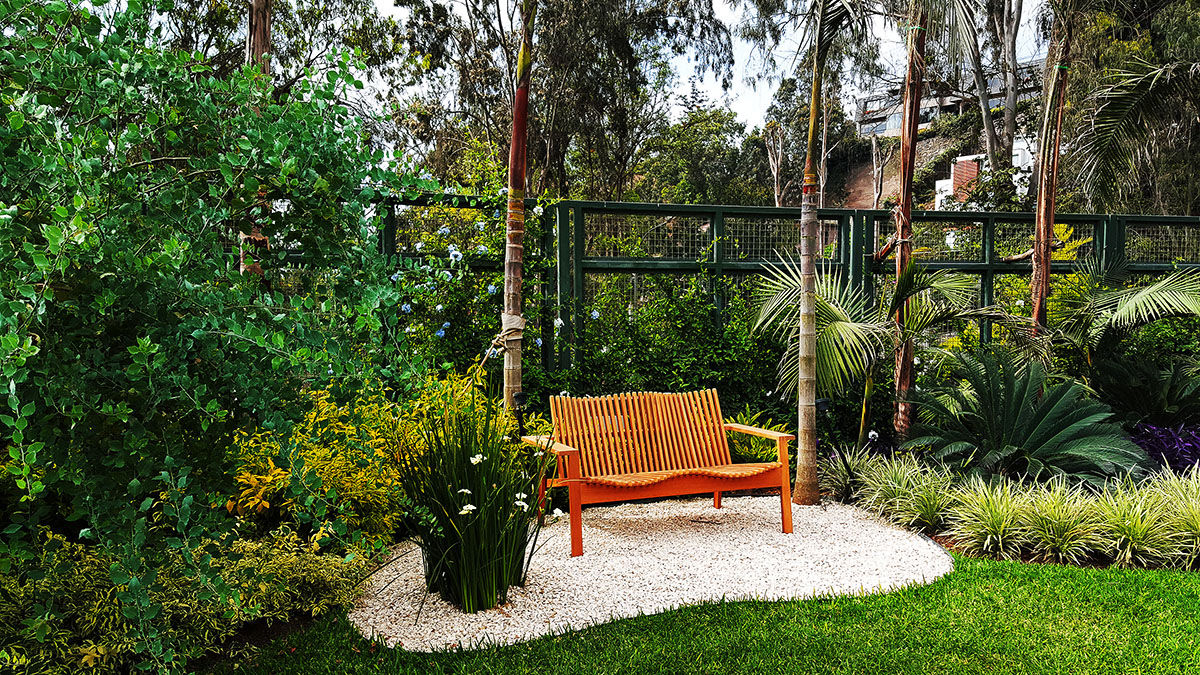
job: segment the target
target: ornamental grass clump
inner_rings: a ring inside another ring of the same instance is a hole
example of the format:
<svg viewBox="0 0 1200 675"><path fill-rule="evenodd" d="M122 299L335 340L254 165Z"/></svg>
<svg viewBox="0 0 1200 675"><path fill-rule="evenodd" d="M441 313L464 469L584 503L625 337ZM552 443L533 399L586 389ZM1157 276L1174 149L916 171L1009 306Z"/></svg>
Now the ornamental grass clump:
<svg viewBox="0 0 1200 675"><path fill-rule="evenodd" d="M901 524L915 529L927 535L936 535L944 531L947 524L950 510L954 503L954 494L952 490L952 478L948 471L934 467L922 466L920 471L913 476L911 490L908 496L897 502L893 507L893 518Z"/></svg>
<svg viewBox="0 0 1200 675"><path fill-rule="evenodd" d="M894 518L898 512L901 503L909 497L919 482L923 468L913 455L898 455L867 463L861 475L861 487L859 491L859 504L885 517Z"/></svg>
<svg viewBox="0 0 1200 675"><path fill-rule="evenodd" d="M408 502L407 514L414 537L423 553L426 588L471 614L506 602L510 585L523 585L540 528L537 495L540 482L550 469L552 455L543 448L526 447L511 441L502 404L479 392L475 376L440 409L426 408L416 421L419 443L408 433L398 439L404 450L404 461L398 463L398 482Z"/></svg>
<svg viewBox="0 0 1200 675"><path fill-rule="evenodd" d="M1167 503L1167 517L1178 538L1177 545L1178 555L1177 564L1185 568L1194 568L1200 560L1200 467L1193 466L1182 474L1165 470L1154 476L1154 483Z"/></svg>
<svg viewBox="0 0 1200 675"><path fill-rule="evenodd" d="M1026 505L1026 497L1021 486L1014 481L1005 479L985 480L976 476L956 490L954 506L950 510L948 533L965 553L1003 559L1013 559L1019 557L1021 550L1021 513Z"/></svg>
<svg viewBox="0 0 1200 675"><path fill-rule="evenodd" d="M827 456L818 459L818 473L821 492L842 503L853 503L858 497L863 484L863 477L868 467L872 466L873 459L866 448L848 444L835 450Z"/></svg>
<svg viewBox="0 0 1200 675"><path fill-rule="evenodd" d="M1179 556L1179 549L1182 538L1172 525L1165 492L1151 480L1140 484L1127 480L1113 483L1101 493L1096 506L1100 521L1101 547L1117 567L1157 567L1171 565Z"/></svg>
<svg viewBox="0 0 1200 675"><path fill-rule="evenodd" d="M1021 511L1020 522L1023 539L1037 561L1077 565L1086 561L1101 544L1100 529L1093 498L1078 485L1070 485L1063 477L1030 489L1025 508Z"/></svg>

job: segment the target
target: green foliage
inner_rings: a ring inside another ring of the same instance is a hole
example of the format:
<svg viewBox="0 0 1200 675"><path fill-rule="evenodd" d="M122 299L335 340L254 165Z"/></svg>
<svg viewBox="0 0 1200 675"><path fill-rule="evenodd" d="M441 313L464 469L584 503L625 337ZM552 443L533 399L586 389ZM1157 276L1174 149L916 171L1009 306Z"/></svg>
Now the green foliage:
<svg viewBox="0 0 1200 675"><path fill-rule="evenodd" d="M1099 496L1096 507L1100 520L1101 535L1106 552L1118 567L1146 567L1165 566L1171 563L1177 552L1180 534L1172 528L1163 494L1151 484L1139 484L1128 481L1123 481L1113 485Z"/></svg>
<svg viewBox="0 0 1200 675"><path fill-rule="evenodd" d="M943 470L922 464L915 456L905 454L886 458L875 458L864 462L859 469L861 486L857 491L858 502L865 507L869 508L901 525L912 527L926 534L939 534L945 527L948 510L953 503L950 474Z"/></svg>
<svg viewBox="0 0 1200 675"><path fill-rule="evenodd" d="M1091 496L1078 485L1071 485L1061 478L1029 488L1026 506L1021 515L1022 538L1036 560L1061 564L1082 564L1100 548L1101 541L1100 530Z"/></svg>
<svg viewBox="0 0 1200 675"><path fill-rule="evenodd" d="M240 539L210 561L216 576L242 596L240 604L222 601L203 586L197 588L182 551L168 552L154 562L160 584L149 594L149 601L162 610L154 618L169 644L189 645L195 653L218 652L247 620L258 619L273 623L350 607L357 586L367 572L366 557L323 554L288 529L278 530L261 539ZM0 577L0 590L7 602L0 604L0 644L28 667L21 673L123 672L138 661L139 628L122 608L119 586L111 579L110 569L117 561L98 547L69 541L57 535L46 535L38 544L30 573L22 580L9 576Z"/></svg>
<svg viewBox="0 0 1200 675"><path fill-rule="evenodd" d="M977 358L964 353L956 354L955 372L969 387L953 387L937 394L922 391L919 395L919 420L906 447L924 449L928 456L958 471L978 476L1000 475L1018 479L1044 480L1058 475L1099 484L1108 476L1124 475L1144 469L1148 461L1144 452L1126 438L1119 425L1106 421L1112 416L1107 406L1087 397L1083 386L1072 380L1053 383L1039 362L1022 363L1006 351L982 352Z"/></svg>
<svg viewBox="0 0 1200 675"><path fill-rule="evenodd" d="M744 128L732 110L698 105L686 111L683 119L666 130L648 145L648 158L640 166L643 177L637 189L641 201L684 204L740 204L769 203L771 198L763 189L748 182L742 172L739 143Z"/></svg>
<svg viewBox="0 0 1200 675"><path fill-rule="evenodd" d="M775 442L769 439L742 433L726 432L731 457L734 462L772 462L778 460L778 452ZM792 433L791 427L783 423L777 423L762 411L752 412L748 405L738 413L726 419L726 423L733 423L785 433ZM794 453L790 453L794 460Z"/></svg>
<svg viewBox="0 0 1200 675"><path fill-rule="evenodd" d="M1111 406L1120 419L1129 424L1141 423L1162 426L1174 426L1200 422L1200 379L1194 376L1192 364L1175 360L1162 367L1152 361L1119 359L1105 359L1096 365L1091 384L1104 402Z"/></svg>
<svg viewBox="0 0 1200 675"><path fill-rule="evenodd" d="M0 43L0 266L0 384L5 458L3 572L26 581L40 526L85 542L112 560L109 572L136 662L145 668L178 669L202 645L179 642L160 619L168 609L157 599L179 578L231 611L249 611L245 599L212 564L216 544L235 524L218 505L235 489L225 456L236 430L253 426L282 431L307 407L301 390L333 381L349 390L376 378L402 391L421 364L395 357L408 351L394 315L406 287L430 275L411 264L394 280L374 241L380 218L372 203L385 191L431 187L365 144L363 122L341 103L361 86L361 66L351 54L335 55L321 78L301 78L279 98L251 68L216 78L213 65L193 54L163 50L151 6L134 3L101 17L86 5L20 0L5 10ZM165 550L174 551L186 573L159 573ZM41 612L53 622L66 598L48 598ZM269 239L270 249L238 237L257 228ZM357 537L342 522L334 533L340 547ZM239 246L252 273L239 271Z"/></svg>
<svg viewBox="0 0 1200 675"><path fill-rule="evenodd" d="M818 458L818 475L821 492L842 503L853 503L858 497L863 487L865 473L871 461L871 457L867 449L848 444L840 446L828 455Z"/></svg>
<svg viewBox="0 0 1200 675"><path fill-rule="evenodd" d="M1021 518L1027 499L1024 489L1015 481L1003 478L987 481L975 476L956 491L955 504L950 513L947 534L954 539L956 545L966 553L1002 559L1013 559L1019 556L1022 542Z"/></svg>
<svg viewBox="0 0 1200 675"><path fill-rule="evenodd" d="M537 497L540 482L553 465L552 453L511 442L502 404L477 392L479 372L465 379L448 381L443 389L442 405L425 410L418 440L400 439L402 453L397 465L397 482L409 503L407 511L409 526L424 556L427 588L471 614L506 602L510 584L524 585L531 547L540 531Z"/></svg>

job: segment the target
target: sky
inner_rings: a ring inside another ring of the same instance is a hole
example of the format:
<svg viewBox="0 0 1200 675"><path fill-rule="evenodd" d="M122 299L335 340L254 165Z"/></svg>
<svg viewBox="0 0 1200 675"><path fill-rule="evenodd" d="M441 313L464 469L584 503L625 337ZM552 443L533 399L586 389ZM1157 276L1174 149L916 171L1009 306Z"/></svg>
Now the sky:
<svg viewBox="0 0 1200 675"><path fill-rule="evenodd" d="M749 42L735 37L733 45L733 82L729 90L723 90L717 78L709 72L696 84L711 100L726 104L749 129L762 125L779 76L795 70L795 64L789 53L776 61L788 72L775 72L773 81L764 79L760 76L761 64ZM881 42L881 55L886 72L900 74L904 70L905 49L898 32L877 18L873 31L874 37ZM1044 53L1044 46L1038 43L1034 26L1040 0L1031 0L1025 3L1024 19L1018 42L1018 58L1022 62L1039 57ZM678 78L679 98L691 91L689 79L695 72L694 64L686 53L673 61ZM740 19L740 12L727 0L713 0L717 16L729 26L735 27ZM383 15L399 15L391 0L374 0ZM846 105L852 110L854 99L864 93L853 87L848 87ZM796 45L784 45L785 52L795 52ZM681 107L675 109L675 114L679 114Z"/></svg>

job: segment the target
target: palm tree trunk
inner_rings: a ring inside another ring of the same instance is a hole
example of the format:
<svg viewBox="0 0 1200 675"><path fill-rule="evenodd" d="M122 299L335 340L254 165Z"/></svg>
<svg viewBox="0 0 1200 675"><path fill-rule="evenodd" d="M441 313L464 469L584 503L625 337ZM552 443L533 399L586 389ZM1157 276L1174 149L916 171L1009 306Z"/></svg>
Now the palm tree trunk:
<svg viewBox="0 0 1200 675"><path fill-rule="evenodd" d="M819 46L813 51L812 80L801 211L801 277L800 322L798 334L798 382L797 399L798 411L797 466L792 499L797 504L810 505L819 503L820 498L817 474L816 384L815 257L817 253L818 224L816 211L817 181L815 160L818 113L821 103L825 50L820 47L825 27L825 2L818 4L815 44Z"/></svg>
<svg viewBox="0 0 1200 675"><path fill-rule="evenodd" d="M922 12L914 25L909 26L907 67L904 92L903 116L901 130L900 185L899 203L895 211L896 229L896 275L898 279L912 258L912 231L913 185L916 157L916 147L920 108L923 96L928 15ZM914 377L913 365L914 347L912 339L904 336L905 307L901 306L895 318L899 336L895 361L895 382L896 404L894 425L898 440L906 438L912 419L912 403L908 400Z"/></svg>
<svg viewBox="0 0 1200 675"><path fill-rule="evenodd" d="M517 66L509 162L504 294L504 303L501 325L505 343L504 362L504 395L506 407L513 408L513 396L522 389L522 344L525 321L522 315L523 246L525 224L525 200L528 101L532 61L532 32L537 0L524 0L521 11L522 19L522 34Z"/></svg>
<svg viewBox="0 0 1200 675"><path fill-rule="evenodd" d="M1055 46L1056 58L1048 64L1049 74L1038 147L1039 170L1032 265L1031 291L1033 331L1037 331L1046 324L1047 306L1051 273L1057 183L1061 137L1071 40L1071 16L1067 17L1060 22L1056 22Z"/></svg>
<svg viewBox="0 0 1200 675"><path fill-rule="evenodd" d="M870 421L870 406L873 395L874 385L873 373L869 369L864 379L864 386L860 414L860 424L857 441L857 447L861 448L865 446L867 441L868 428Z"/></svg>

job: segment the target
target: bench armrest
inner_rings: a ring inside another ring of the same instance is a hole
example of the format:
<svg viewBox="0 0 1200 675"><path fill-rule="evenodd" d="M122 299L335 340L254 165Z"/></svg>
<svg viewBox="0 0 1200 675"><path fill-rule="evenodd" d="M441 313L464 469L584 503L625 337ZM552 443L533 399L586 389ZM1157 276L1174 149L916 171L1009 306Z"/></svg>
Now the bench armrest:
<svg viewBox="0 0 1200 675"><path fill-rule="evenodd" d="M559 477L567 479L581 479L581 455L578 449L556 442L549 436L522 436L521 441L527 444L552 450L559 459L566 461L560 462L559 471Z"/></svg>
<svg viewBox="0 0 1200 675"><path fill-rule="evenodd" d="M746 425L731 423L726 423L723 428L727 431L738 432L770 439L778 441L782 440L788 441L796 439L794 435Z"/></svg>

